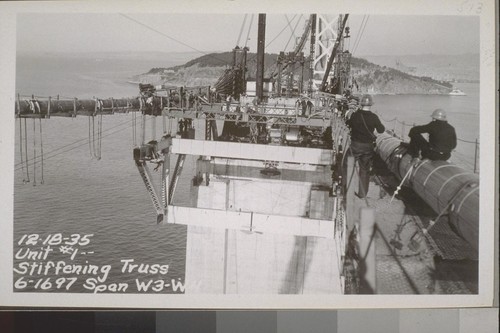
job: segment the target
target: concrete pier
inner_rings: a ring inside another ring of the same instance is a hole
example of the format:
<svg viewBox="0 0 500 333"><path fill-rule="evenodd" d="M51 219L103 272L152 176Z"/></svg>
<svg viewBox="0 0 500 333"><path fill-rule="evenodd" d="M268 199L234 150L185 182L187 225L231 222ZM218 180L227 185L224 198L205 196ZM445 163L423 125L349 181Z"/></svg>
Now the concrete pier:
<svg viewBox="0 0 500 333"><path fill-rule="evenodd" d="M274 179L259 173L252 172L253 162L241 160L231 160L230 164L238 171L226 174L209 174L210 181L208 186L199 186L197 207L191 209L200 213L204 211L222 215L217 218L201 219L207 223L197 222L193 219L181 219L188 222L188 230L186 260L186 293L223 294L343 294L342 263L343 249L338 246L341 235L335 232L335 224L332 217L333 200L325 189L316 185L319 179L313 177L304 181L298 181ZM169 209L173 218L176 213L175 209ZM329 177L329 170L325 167L325 177Z"/></svg>

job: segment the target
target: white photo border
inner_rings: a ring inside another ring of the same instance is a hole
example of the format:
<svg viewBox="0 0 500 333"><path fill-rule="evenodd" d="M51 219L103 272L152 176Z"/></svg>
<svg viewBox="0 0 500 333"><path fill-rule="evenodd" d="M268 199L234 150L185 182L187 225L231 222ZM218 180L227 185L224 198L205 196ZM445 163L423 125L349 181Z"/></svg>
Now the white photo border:
<svg viewBox="0 0 500 333"><path fill-rule="evenodd" d="M4 2L0 4L0 103L2 113L0 139L0 151L2 155L0 185L3 193L0 205L0 307L133 308L164 309L168 308L191 309L319 309L457 307L488 307L493 304L494 292L494 273L497 262L494 257L495 227L498 232L497 203L496 154L482 153L480 157L480 215L481 225L480 230L479 291L478 295L347 295L343 296L275 295L165 295L114 294L32 293L13 293L13 196L14 118L13 107L15 100L16 19L18 13L70 12L117 13L160 12L179 13L244 13L327 12L362 14L421 15L471 15L480 17L480 137L482 152L496 151L498 102L496 98L498 71L495 65L497 60L496 47L495 17L496 9L494 0L438 1L431 0L409 1L403 5L400 0L376 1L340 1L312 0L307 2L284 0L271 2L242 0L220 0L210 1L194 0L182 2L172 1L114 2Z"/></svg>

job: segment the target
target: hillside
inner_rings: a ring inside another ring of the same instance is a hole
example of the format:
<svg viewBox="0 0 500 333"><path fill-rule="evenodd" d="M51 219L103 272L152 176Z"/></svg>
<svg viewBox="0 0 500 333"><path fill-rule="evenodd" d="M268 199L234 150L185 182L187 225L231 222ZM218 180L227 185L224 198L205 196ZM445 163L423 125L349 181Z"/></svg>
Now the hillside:
<svg viewBox="0 0 500 333"><path fill-rule="evenodd" d="M351 72L358 87L354 89L354 93L370 92L376 94L447 94L451 89L451 83L435 80L430 77L423 77L414 75L386 66L381 66L360 58L352 58L351 65ZM166 68L161 67L153 68L147 73L135 76L134 81L145 83L193 86L208 85L213 85L223 73L225 69L229 68L232 61L232 52L224 52L205 55L192 60L183 65ZM277 54L265 54L265 77L269 77L276 69ZM247 60L247 78L254 78L256 70L256 53L248 53ZM309 79L307 69L304 73L305 80ZM305 68L309 68L309 63L305 62ZM301 69L297 68L297 75Z"/></svg>
<svg viewBox="0 0 500 333"><path fill-rule="evenodd" d="M443 55L432 54L410 55L406 55L396 56L392 55L364 56L364 59L379 65L391 67L412 75L423 76L428 76L438 80L442 80L460 82L478 82L480 77L480 56L477 52L476 54L465 54Z"/></svg>

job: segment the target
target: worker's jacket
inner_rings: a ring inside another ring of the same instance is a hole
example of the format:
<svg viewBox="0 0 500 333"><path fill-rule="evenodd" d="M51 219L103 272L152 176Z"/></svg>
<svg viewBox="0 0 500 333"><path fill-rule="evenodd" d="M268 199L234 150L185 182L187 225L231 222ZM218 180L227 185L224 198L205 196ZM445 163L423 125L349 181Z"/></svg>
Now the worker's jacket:
<svg viewBox="0 0 500 333"><path fill-rule="evenodd" d="M454 127L450 125L447 121L438 120L434 120L427 124L413 127L408 134L410 138L415 135L425 133L429 133L429 148L433 151L442 154L446 154L451 152L455 148L457 144L457 140L455 131Z"/></svg>
<svg viewBox="0 0 500 333"><path fill-rule="evenodd" d="M351 140L356 142L369 143L374 142L376 137L373 132L376 129L378 133L383 133L385 129L378 116L370 111L356 110L345 123L351 128Z"/></svg>

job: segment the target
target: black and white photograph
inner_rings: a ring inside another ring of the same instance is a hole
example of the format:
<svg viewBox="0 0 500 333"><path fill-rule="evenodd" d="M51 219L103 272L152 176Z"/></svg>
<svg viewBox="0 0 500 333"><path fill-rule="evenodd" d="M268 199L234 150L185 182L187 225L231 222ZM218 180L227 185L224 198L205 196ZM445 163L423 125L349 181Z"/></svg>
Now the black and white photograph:
<svg viewBox="0 0 500 333"><path fill-rule="evenodd" d="M448 1L429 10L421 7L395 8L391 5L339 4L320 0L288 7L285 2L258 6L229 1L180 4L173 1L120 7L116 2L102 8L85 3L7 4L2 36L2 76L2 186L3 190L0 268L8 274L0 280L1 305L21 306L179 308L306 308L491 306L493 294L495 203L495 100L493 1Z"/></svg>

